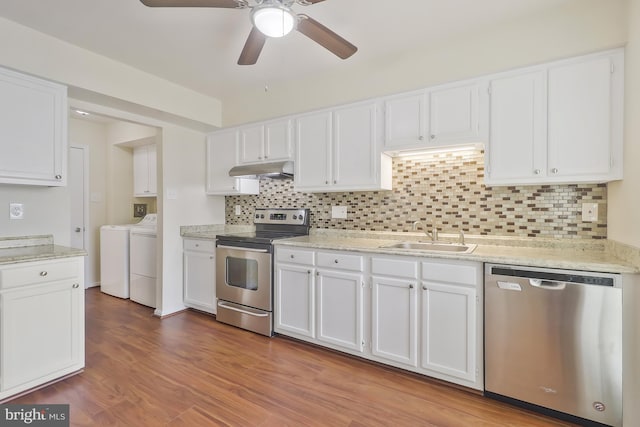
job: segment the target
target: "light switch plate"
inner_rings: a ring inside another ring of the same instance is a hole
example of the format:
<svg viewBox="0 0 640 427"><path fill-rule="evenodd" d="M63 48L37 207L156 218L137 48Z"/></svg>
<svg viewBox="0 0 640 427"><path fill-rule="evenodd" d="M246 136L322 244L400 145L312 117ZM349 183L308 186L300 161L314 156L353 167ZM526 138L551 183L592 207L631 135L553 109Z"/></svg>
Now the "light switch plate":
<svg viewBox="0 0 640 427"><path fill-rule="evenodd" d="M582 203L582 222L598 222L598 203Z"/></svg>
<svg viewBox="0 0 640 427"><path fill-rule="evenodd" d="M345 206L332 206L332 219L346 219L347 217L347 207Z"/></svg>
<svg viewBox="0 0 640 427"><path fill-rule="evenodd" d="M10 207L9 218L12 219L23 219L24 215L24 208L22 203L10 203Z"/></svg>

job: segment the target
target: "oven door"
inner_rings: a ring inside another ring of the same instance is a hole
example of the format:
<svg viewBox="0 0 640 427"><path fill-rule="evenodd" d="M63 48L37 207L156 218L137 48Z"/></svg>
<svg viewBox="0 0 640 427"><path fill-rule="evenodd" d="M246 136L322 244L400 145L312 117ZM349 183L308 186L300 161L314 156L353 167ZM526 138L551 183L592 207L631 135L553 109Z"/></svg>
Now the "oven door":
<svg viewBox="0 0 640 427"><path fill-rule="evenodd" d="M272 257L269 249L265 248L261 249L226 246L219 244L216 249L216 291L218 299L271 312L272 308Z"/></svg>

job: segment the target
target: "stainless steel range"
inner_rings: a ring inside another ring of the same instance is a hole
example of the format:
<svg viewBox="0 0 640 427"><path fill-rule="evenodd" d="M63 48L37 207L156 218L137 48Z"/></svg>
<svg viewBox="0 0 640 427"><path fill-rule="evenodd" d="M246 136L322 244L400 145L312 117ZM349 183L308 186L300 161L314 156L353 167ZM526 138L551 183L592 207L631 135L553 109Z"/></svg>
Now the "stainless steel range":
<svg viewBox="0 0 640 427"><path fill-rule="evenodd" d="M216 319L221 322L229 324L261 334L269 336L273 335L273 240L309 234L309 209L256 209L254 217L255 232L216 235L216 288L218 303Z"/></svg>

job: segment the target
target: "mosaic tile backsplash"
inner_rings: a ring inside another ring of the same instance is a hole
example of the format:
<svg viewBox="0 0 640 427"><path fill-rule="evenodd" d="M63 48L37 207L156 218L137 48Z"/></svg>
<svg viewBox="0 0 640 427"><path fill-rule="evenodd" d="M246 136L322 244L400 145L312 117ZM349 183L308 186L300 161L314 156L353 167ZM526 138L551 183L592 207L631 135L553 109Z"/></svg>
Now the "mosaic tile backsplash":
<svg viewBox="0 0 640 427"><path fill-rule="evenodd" d="M393 159L393 191L329 193L303 193L294 191L292 180L261 180L259 196L226 196L226 224L252 224L254 208L284 208L291 207L311 209L311 227L316 228L396 232L411 231L413 222L418 220L434 222L440 233L456 233L460 230L473 235L528 237L605 239L607 234L607 184L490 187L483 185L484 163L482 150L471 150L457 152L437 153L415 157L397 157ZM583 202L598 203L599 217L597 222L581 222L581 214ZM348 206L348 219L331 219L331 205ZM241 205L241 215L234 215L235 205Z"/></svg>

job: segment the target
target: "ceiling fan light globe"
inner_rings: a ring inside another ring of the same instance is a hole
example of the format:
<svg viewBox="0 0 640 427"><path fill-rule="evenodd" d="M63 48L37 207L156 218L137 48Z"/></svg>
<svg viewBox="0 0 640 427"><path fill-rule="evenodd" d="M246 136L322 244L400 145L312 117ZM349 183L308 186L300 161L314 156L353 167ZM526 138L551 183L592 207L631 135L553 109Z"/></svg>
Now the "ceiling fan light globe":
<svg viewBox="0 0 640 427"><path fill-rule="evenodd" d="M263 7L256 7L252 12L251 18L254 26L265 35L269 37L283 37L292 31L295 25L296 18L293 12L288 8L275 5L270 5Z"/></svg>

